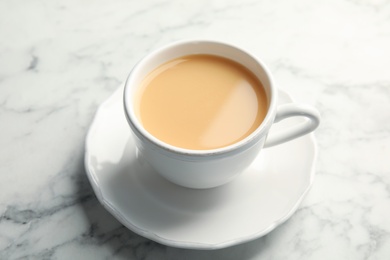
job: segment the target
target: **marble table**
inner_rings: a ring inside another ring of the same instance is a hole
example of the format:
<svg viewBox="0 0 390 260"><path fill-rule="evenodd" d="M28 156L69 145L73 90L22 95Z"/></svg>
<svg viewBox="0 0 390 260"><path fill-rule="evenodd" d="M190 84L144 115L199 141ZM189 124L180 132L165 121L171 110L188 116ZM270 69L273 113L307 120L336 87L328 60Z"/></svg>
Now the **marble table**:
<svg viewBox="0 0 390 260"><path fill-rule="evenodd" d="M103 1L25 1L3 0L0 4L0 259L333 259L390 259L390 4L387 0L273 1L177 1L127 1L123 0ZM247 243L215 251L202 251L172 248L159 244L135 234L124 227L100 205L86 176L83 163L85 137L97 107L120 86L135 63L150 51L176 39L203 38L227 41L242 46L262 58L274 74L278 86L289 92L295 99L316 106L322 113L322 123L316 134L319 150L315 182L302 204L291 218L268 235Z"/></svg>

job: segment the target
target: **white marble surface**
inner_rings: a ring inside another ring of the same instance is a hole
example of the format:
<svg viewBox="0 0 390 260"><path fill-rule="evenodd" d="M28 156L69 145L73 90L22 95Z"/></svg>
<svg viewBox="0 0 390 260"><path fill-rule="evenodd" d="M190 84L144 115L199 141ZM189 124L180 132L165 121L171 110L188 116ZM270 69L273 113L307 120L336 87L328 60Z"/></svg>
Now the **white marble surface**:
<svg viewBox="0 0 390 260"><path fill-rule="evenodd" d="M0 259L333 259L390 259L390 2L385 0L275 1L177 1L102 1L2 0L0 4ZM319 149L316 182L294 216L267 236L245 244L215 251L199 251L169 248L136 235L119 224L98 202L86 177L83 162L85 136L97 107L123 82L132 66L150 50L172 41L187 38L204 38L226 40L248 49L263 59L269 66L279 86L293 95L296 100L314 105L322 112L323 123L316 133Z"/></svg>

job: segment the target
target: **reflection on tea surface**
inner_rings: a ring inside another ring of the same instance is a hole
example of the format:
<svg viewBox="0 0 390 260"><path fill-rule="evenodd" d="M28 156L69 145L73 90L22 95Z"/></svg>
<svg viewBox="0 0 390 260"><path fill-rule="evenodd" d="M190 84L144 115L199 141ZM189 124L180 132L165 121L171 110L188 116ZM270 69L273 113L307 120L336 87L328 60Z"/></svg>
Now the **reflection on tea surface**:
<svg viewBox="0 0 390 260"><path fill-rule="evenodd" d="M262 122L267 112L267 101L265 92L260 81L248 70L241 65L225 58L209 55L190 55L170 61L160 66L149 74L142 83L137 94L135 105L135 109L138 117L147 131L162 141L177 147L195 150L205 150L223 147L239 141L251 134Z"/></svg>

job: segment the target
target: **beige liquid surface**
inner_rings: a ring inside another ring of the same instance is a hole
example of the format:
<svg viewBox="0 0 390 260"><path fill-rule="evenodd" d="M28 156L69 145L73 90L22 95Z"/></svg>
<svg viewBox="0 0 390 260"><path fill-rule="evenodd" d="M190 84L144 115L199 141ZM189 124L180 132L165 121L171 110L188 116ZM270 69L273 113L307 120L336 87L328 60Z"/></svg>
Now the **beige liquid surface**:
<svg viewBox="0 0 390 260"><path fill-rule="evenodd" d="M195 150L206 150L224 147L242 140L253 132L262 122L267 112L268 103L265 92L261 83L252 73L239 64L227 59L210 55L191 55L172 60L160 66L149 74L142 82L135 99L135 111L144 128L159 140L177 147Z"/></svg>

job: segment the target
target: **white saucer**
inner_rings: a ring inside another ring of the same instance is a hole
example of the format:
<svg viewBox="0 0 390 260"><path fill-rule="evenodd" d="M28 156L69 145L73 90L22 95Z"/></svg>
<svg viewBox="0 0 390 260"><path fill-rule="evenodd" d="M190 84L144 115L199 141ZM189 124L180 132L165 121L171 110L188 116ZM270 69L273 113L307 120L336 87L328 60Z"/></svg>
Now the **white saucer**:
<svg viewBox="0 0 390 260"><path fill-rule="evenodd" d="M264 149L252 165L232 182L217 188L205 190L196 190L180 187L167 181L154 172L137 152L123 112L122 97L122 88L119 88L108 100L101 105L90 128L86 141L85 165L89 179L101 204L124 225L136 233L159 243L175 247L199 249L218 249L242 243L263 236L288 219L295 211L312 184L317 150L314 135L310 134L290 142L272 148ZM279 91L279 103L291 103L291 98L284 91ZM284 125L293 123L295 119L291 119L273 126L274 130Z"/></svg>

